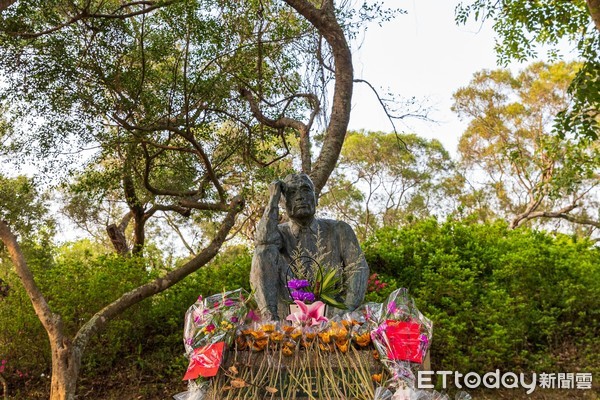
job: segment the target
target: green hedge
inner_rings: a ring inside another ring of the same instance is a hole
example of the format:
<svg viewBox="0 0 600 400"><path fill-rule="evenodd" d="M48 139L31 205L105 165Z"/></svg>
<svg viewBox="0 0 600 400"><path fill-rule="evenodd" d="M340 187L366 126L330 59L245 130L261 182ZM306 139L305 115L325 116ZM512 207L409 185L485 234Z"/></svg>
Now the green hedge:
<svg viewBox="0 0 600 400"><path fill-rule="evenodd" d="M401 229L385 229L378 232L363 245L370 267L382 276L393 278L398 284L409 288L421 310L435 322L432 355L433 369L486 372L499 368L507 370L542 370L557 371L578 368L598 370L600 364L596 350L600 347L600 263L599 250L588 241L561 235L556 236L526 229L509 230L505 223L476 224L454 221L444 223L429 220Z"/></svg>

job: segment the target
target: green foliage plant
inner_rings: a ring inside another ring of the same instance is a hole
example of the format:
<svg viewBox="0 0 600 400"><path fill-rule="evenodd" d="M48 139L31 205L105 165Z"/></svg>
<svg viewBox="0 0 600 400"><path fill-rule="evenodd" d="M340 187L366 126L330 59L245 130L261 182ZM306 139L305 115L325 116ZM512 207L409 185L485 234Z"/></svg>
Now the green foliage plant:
<svg viewBox="0 0 600 400"><path fill-rule="evenodd" d="M598 345L600 274L597 249L590 241L572 236L550 234L528 229L512 230L502 221L486 224L451 220L441 223L431 220L425 220L412 226L379 230L365 245L365 254L372 270L393 277L399 286L408 287L422 312L432 319L435 328L431 355L432 369L487 372L499 368L505 370L541 371L550 368L579 368L595 371L600 367L594 350Z"/></svg>

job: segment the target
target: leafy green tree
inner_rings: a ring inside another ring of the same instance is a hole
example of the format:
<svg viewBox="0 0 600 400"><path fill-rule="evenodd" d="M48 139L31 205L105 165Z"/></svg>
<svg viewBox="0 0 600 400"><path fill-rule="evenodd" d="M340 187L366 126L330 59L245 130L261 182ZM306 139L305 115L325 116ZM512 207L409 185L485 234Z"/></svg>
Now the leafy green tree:
<svg viewBox="0 0 600 400"><path fill-rule="evenodd" d="M340 19L348 16L330 0L318 4L305 0L265 1L155 1L143 2L103 1L74 2L63 0L43 3L25 0L1 4L0 13L0 67L8 84L1 87L1 97L7 101L14 131L11 149L53 162L46 167L58 174L57 166L80 165L81 150L92 146L101 149L92 160L100 165L96 171L92 165L79 178L88 205L95 194L84 187L97 178L109 192L119 190L125 216L114 223L117 233L110 238L119 252L141 254L145 246L146 224L158 211L216 221L211 238L187 263L127 292L91 316L72 336L65 330L61 315L52 309L35 281L9 221L0 223L0 233L36 313L49 337L53 363L50 399L74 399L83 352L92 336L106 327L108 321L139 302L170 287L211 260L227 238L244 204L242 178L249 165L266 167L289 154L288 137L298 137L301 168L312 177L318 192L322 189L334 167L342 147L349 118L353 80L352 60L346 27ZM319 112L327 111L324 141L313 165L310 133ZM323 71L326 78L316 87L301 75L306 69ZM257 148L263 139L279 142L275 152L260 153ZM320 105L331 82L333 87L330 110ZM133 222L132 246L124 240L127 221Z"/></svg>
<svg viewBox="0 0 600 400"><path fill-rule="evenodd" d="M597 175L600 161L600 154L597 143L588 141L578 143L571 139L554 134L552 128L556 113L568 105L567 89L579 66L562 62L550 65L537 62L515 76L507 70L485 71L477 73L467 87L458 90L454 96L455 102L453 109L471 122L459 142L459 151L462 163L473 172L469 178L475 185L475 190L483 190L493 194L492 208L510 222L512 229L534 219L551 219L586 225L591 228L598 228L596 195L598 183Z"/></svg>
<svg viewBox="0 0 600 400"><path fill-rule="evenodd" d="M339 217L352 222L359 236L364 239L370 232L381 226L394 226L411 219L444 214L444 205L450 205L446 200L445 182L453 175L453 163L448 153L438 141L425 139L413 134L401 134L374 132L349 132L343 148L337 171L321 201L323 206L329 209Z"/></svg>
<svg viewBox="0 0 600 400"><path fill-rule="evenodd" d="M552 1L504 0L500 1L484 0L473 0L459 4L456 10L456 22L463 24L470 18L483 21L491 19L495 31L498 35L496 50L500 61L504 66L511 60L525 61L535 59L541 46L545 47L554 60L558 55L557 48L562 41L566 40L576 46L583 65L570 82L569 93L573 97L574 101L558 112L558 117L555 124L561 134L566 136L576 133L583 137L597 140L600 127L600 2L596 0Z"/></svg>

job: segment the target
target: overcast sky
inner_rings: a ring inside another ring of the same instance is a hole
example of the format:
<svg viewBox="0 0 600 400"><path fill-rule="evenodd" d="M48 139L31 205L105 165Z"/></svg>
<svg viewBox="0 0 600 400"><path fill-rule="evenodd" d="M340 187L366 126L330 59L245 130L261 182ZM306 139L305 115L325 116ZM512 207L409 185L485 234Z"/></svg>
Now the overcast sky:
<svg viewBox="0 0 600 400"><path fill-rule="evenodd" d="M460 87L467 85L474 72L487 68L497 68L494 50L494 34L489 23L484 24L472 23L467 26L457 26L454 20L454 10L459 1L453 0L385 0L386 5L399 7L409 12L380 27L373 25L367 30L362 47L355 55L355 75L372 83L375 87L387 89L404 97L428 98L435 110L429 115L439 123L425 123L414 120L406 120L407 126L401 123L397 124L398 131L413 132L426 137L439 139L448 150L454 153L458 139L465 126L450 110L452 93ZM357 84L355 88L350 129L393 131L391 126L373 94L365 85Z"/></svg>

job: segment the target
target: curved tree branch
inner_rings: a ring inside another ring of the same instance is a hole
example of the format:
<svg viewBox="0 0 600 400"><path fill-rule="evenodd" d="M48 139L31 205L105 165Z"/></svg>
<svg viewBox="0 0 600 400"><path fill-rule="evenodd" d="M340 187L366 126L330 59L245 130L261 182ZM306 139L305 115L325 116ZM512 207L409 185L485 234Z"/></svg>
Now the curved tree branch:
<svg viewBox="0 0 600 400"><path fill-rule="evenodd" d="M331 116L321 150L310 174L314 184L317 195L320 193L335 166L340 154L350 118L352 91L353 93L353 72L352 55L342 28L337 20L333 0L324 0L319 10L307 0L286 0L284 1L310 22L325 39L331 48L334 61L335 75L335 81L333 99L331 109Z"/></svg>
<svg viewBox="0 0 600 400"><path fill-rule="evenodd" d="M256 119L261 123L272 128L281 129L291 128L299 132L300 138L300 143L302 170L306 173L310 173L312 166L311 164L310 139L309 133L311 125L307 125L300 121L286 117L281 117L275 120L267 117L261 111L257 100L249 89L241 88L239 93L248 101L251 110ZM288 98L288 105L295 97L306 97L314 102L314 96L309 94L299 94ZM317 109L313 108L311 115L310 124L314 120L314 116L318 110L318 106Z"/></svg>
<svg viewBox="0 0 600 400"><path fill-rule="evenodd" d="M559 210L553 211L542 211L534 212L530 211L517 216L511 223L509 228L514 229L522 225L528 221L537 218L559 218L567 220L573 222L577 218L567 214L571 211L578 207L578 204L574 203ZM587 223L591 225L591 223Z"/></svg>

